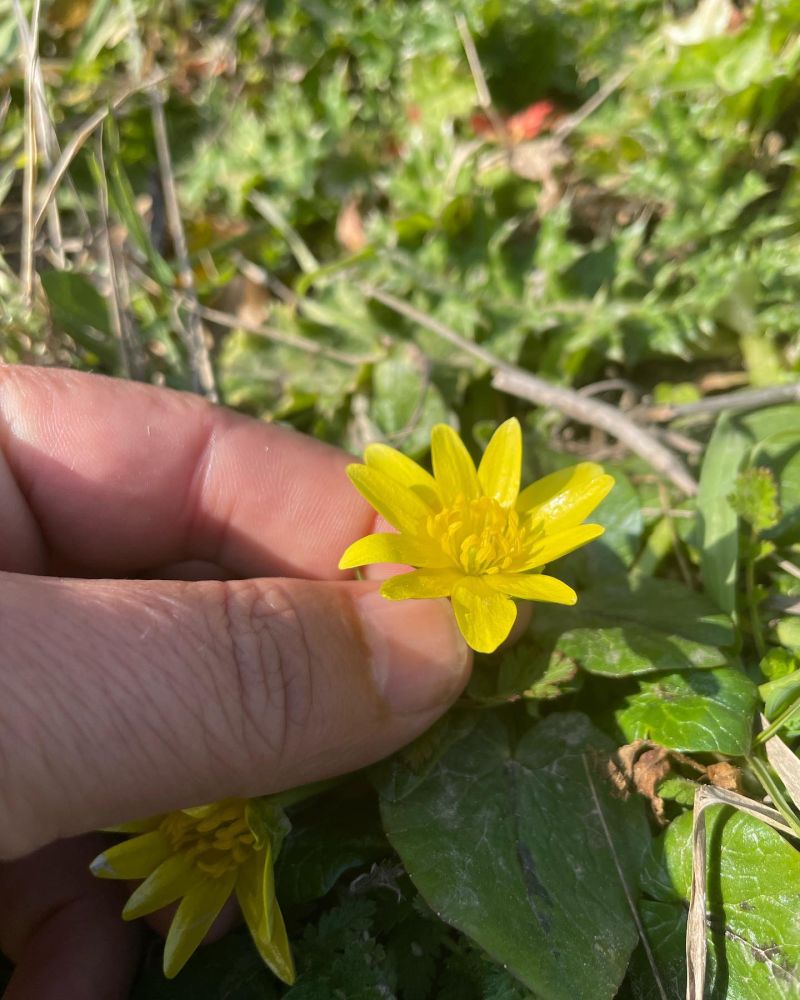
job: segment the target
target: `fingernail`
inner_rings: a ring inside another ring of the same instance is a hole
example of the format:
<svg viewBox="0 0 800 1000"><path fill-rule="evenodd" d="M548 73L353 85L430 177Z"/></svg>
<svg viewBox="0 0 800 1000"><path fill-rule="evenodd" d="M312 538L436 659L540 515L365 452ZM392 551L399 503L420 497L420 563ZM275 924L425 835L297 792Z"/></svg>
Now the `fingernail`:
<svg viewBox="0 0 800 1000"><path fill-rule="evenodd" d="M451 703L463 689L468 678L472 655L459 633L449 601L441 600L424 600L390 601L382 597L378 591L370 591L357 599L356 603L371 656L371 664L377 689L390 708L400 714L417 713Z"/></svg>

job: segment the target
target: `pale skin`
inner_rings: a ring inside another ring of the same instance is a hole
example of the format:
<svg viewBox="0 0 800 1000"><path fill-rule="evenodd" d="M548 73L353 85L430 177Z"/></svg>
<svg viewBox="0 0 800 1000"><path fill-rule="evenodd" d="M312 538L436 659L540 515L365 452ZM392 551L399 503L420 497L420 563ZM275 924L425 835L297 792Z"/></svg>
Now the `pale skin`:
<svg viewBox="0 0 800 1000"><path fill-rule="evenodd" d="M86 865L104 846L95 828L225 797L263 794L358 769L392 752L426 729L458 697L468 678L472 660L446 601L387 602L379 596L375 579L358 582L336 566L351 541L376 529L374 515L343 474L349 456L301 435L208 405L194 396L72 372L3 366L0 379L0 768L0 949L18 964L5 1000L110 1000L126 997L138 959L140 929L118 919L125 887L91 878Z"/></svg>

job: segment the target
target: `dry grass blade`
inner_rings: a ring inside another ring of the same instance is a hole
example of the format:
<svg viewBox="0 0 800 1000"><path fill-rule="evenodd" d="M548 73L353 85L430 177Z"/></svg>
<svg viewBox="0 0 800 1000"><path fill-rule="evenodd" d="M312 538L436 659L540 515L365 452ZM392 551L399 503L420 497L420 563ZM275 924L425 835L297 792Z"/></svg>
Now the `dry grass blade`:
<svg viewBox="0 0 800 1000"><path fill-rule="evenodd" d="M692 837L692 880L686 936L687 985L686 1000L703 1000L706 963L706 837L704 812L710 805L728 805L748 814L785 834L794 836L794 832L778 811L764 804L733 791L713 786L702 786L696 791L694 803Z"/></svg>
<svg viewBox="0 0 800 1000"><path fill-rule="evenodd" d="M554 131L555 138L562 140L566 138L611 96L626 80L630 75L631 69L624 69L615 74L592 95L580 108L560 122Z"/></svg>
<svg viewBox="0 0 800 1000"><path fill-rule="evenodd" d="M19 0L12 0L19 33L26 57L25 62L24 88L25 98L24 135L25 164L23 174L22 209L22 226L20 252L20 279L25 303L30 307L33 297L34 267L34 229L33 218L37 168L38 147L35 123L35 107L36 99L34 82L36 77L38 24L40 0L35 1L30 26L22 10Z"/></svg>
<svg viewBox="0 0 800 1000"><path fill-rule="evenodd" d="M168 226L173 243L178 268L180 285L187 299L193 306L197 306L197 298L173 172L162 97L154 90L151 95L151 116ZM212 402L216 402L218 397L211 360L199 314L192 308L188 313L184 331L184 338L195 391L199 392Z"/></svg>
<svg viewBox="0 0 800 1000"><path fill-rule="evenodd" d="M651 969L656 987L661 1000L667 1000L667 995L639 914L635 899L627 883L613 838L605 817L591 772L588 758L585 753L582 758L587 780L591 793L596 813L599 819L624 893L644 951Z"/></svg>
<svg viewBox="0 0 800 1000"><path fill-rule="evenodd" d="M294 334L272 327L253 323L219 310L189 303L187 307L209 321L231 329L237 329L310 354L330 359L345 364L358 366L380 360L381 356L355 355L329 348L299 334Z"/></svg>
<svg viewBox="0 0 800 1000"><path fill-rule="evenodd" d="M476 89L479 106L483 109L491 124L498 139L507 139L507 133L505 124L495 109L475 45L465 17L459 13L455 17L457 27Z"/></svg>
<svg viewBox="0 0 800 1000"><path fill-rule="evenodd" d="M145 376L145 358L138 339L131 329L127 301L123 301L123 294L129 289L124 270L124 265L118 258L112 239L109 215L109 199L103 151L102 131L97 138L97 158L99 166L97 185L98 205L103 225L104 247L110 290L110 315L112 326L118 345L121 369L126 377L140 379Z"/></svg>
<svg viewBox="0 0 800 1000"><path fill-rule="evenodd" d="M601 401L586 397L574 390L554 385L541 378L499 358L485 348L466 339L444 324L393 295L371 286L361 285L364 294L410 320L424 327L460 350L484 362L493 371L492 386L497 389L540 406L548 406L558 410L578 422L604 430L641 457L655 470L668 478L685 494L694 495L697 491L697 483L680 460L649 432L613 406Z"/></svg>
<svg viewBox="0 0 800 1000"><path fill-rule="evenodd" d="M704 809L711 803L705 795L707 788L700 788L695 795L692 830L692 876L691 891L686 933L686 953L687 979L686 1000L702 1000L704 993L704 986L707 956L706 947L706 833Z"/></svg>
<svg viewBox="0 0 800 1000"><path fill-rule="evenodd" d="M165 76L159 75L126 89L111 102L108 107L99 109L76 128L55 165L51 170L39 198L39 203L34 222L35 232L39 229L49 206L74 157L94 131L101 125L106 118L124 104L132 95L151 88L163 81Z"/></svg>
<svg viewBox="0 0 800 1000"><path fill-rule="evenodd" d="M300 235L290 224L283 214L271 199L259 192L253 192L248 199L263 218L281 234L286 241L301 270L306 274L312 274L318 270L321 265Z"/></svg>
<svg viewBox="0 0 800 1000"><path fill-rule="evenodd" d="M53 159L58 153L58 140L50 112L38 54L38 44L40 4L38 0L34 5L29 25L15 0L15 12L21 45L26 57L26 129L28 116L30 114L36 142L36 156L46 170L50 169ZM47 209L49 244L56 265L61 269L66 265L61 224L57 206L52 202ZM34 222L32 229L31 242L35 241L38 226Z"/></svg>
<svg viewBox="0 0 800 1000"><path fill-rule="evenodd" d="M796 755L778 735L774 735L765 741L764 747L769 762L782 781L795 807L800 809L800 760ZM769 721L762 715L761 720L764 729L769 725Z"/></svg>

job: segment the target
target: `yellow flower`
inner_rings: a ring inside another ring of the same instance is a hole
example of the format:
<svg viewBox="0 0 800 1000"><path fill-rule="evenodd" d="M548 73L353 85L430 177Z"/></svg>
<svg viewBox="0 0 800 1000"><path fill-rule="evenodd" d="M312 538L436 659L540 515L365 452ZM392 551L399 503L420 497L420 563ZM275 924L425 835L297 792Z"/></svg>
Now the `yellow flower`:
<svg viewBox="0 0 800 1000"><path fill-rule="evenodd" d="M596 464L587 462L550 474L520 491L522 444L520 424L512 417L496 430L477 469L458 434L447 425L435 425L431 437L433 476L403 454L381 443L367 446L364 465L350 465L347 470L350 479L367 501L400 533L374 533L355 542L345 552L338 567L347 569L374 563L404 563L418 568L383 583L381 593L390 600L450 597L460 630L475 651L492 652L508 637L517 614L513 598L574 605L577 594L563 582L540 571L547 564L601 535L602 526L581 524L607 494L615 481Z"/></svg>
<svg viewBox="0 0 800 1000"><path fill-rule="evenodd" d="M234 891L260 956L280 979L291 984L296 976L284 922L275 897L273 862L289 824L279 809L260 800L229 799L211 805L177 811L140 822L117 826L114 831L137 835L108 849L93 861L90 869L97 877L117 879L145 879L133 892L123 910L123 919L133 920L180 900L165 942L163 965L166 977L174 978L201 942L229 897Z"/></svg>

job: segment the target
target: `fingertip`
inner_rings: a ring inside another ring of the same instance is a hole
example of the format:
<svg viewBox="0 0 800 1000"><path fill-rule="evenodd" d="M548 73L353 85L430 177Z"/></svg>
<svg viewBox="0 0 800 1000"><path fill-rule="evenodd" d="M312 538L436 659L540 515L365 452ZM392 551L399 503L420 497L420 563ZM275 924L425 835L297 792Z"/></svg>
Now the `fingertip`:
<svg viewBox="0 0 800 1000"><path fill-rule="evenodd" d="M462 692L468 680L472 662L472 655L458 629L450 602L444 599L426 600L389 601L376 590L368 590L355 600L370 653L371 665L377 690L391 710L401 715L426 713L441 714Z"/></svg>

